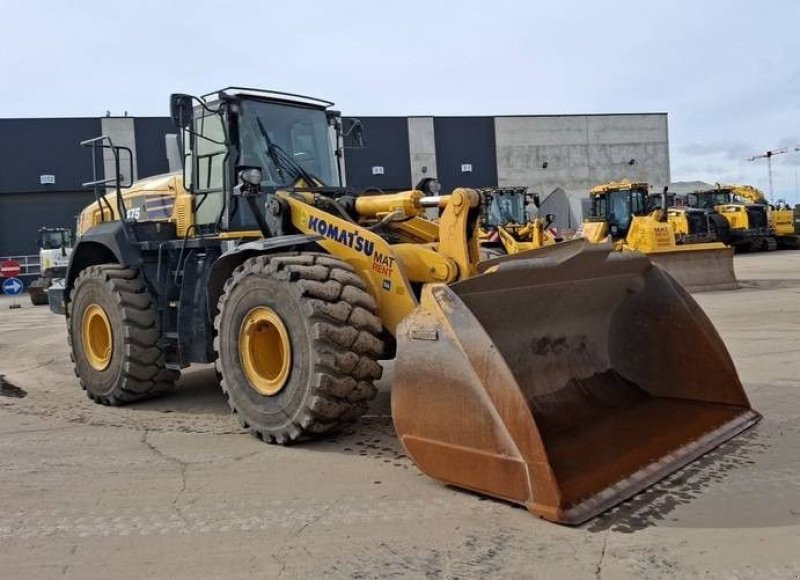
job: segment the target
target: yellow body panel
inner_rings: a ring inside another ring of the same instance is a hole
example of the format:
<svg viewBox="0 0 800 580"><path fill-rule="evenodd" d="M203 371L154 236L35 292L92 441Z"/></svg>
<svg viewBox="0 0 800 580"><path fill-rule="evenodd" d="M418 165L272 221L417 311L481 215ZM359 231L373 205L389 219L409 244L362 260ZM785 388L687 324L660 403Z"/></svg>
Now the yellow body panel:
<svg viewBox="0 0 800 580"><path fill-rule="evenodd" d="M686 235L690 235L689 224L685 212L675 208L669 208L667 219L671 226L676 236Z"/></svg>
<svg viewBox="0 0 800 580"><path fill-rule="evenodd" d="M127 212L126 218L137 221L172 221L176 223L177 235L181 237L194 235L193 195L184 188L182 174L167 174L139 180L122 192ZM90 228L104 221L114 221L119 220L116 193L105 195L109 205L94 203L88 206L81 212L78 222L78 236Z"/></svg>
<svg viewBox="0 0 800 580"><path fill-rule="evenodd" d="M675 231L669 222L661 222L649 216L633 216L630 227L626 238L624 248L648 253L678 250L675 240Z"/></svg>
<svg viewBox="0 0 800 580"><path fill-rule="evenodd" d="M744 205L740 204L725 204L716 206L714 209L727 220L731 229L746 229L750 228L747 212Z"/></svg>
<svg viewBox="0 0 800 580"><path fill-rule="evenodd" d="M785 210L770 210L768 217L770 226L773 227L777 236L791 236L795 235L794 213L790 208Z"/></svg>
<svg viewBox="0 0 800 580"><path fill-rule="evenodd" d="M601 243L607 241L609 235L608 228L608 222L604 221L584 221L581 225L577 237L581 237L592 243Z"/></svg>

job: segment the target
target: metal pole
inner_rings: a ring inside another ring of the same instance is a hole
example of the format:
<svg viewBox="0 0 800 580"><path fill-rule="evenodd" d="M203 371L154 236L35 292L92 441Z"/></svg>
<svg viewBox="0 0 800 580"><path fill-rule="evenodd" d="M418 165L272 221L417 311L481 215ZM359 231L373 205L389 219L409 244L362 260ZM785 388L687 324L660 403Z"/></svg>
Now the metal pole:
<svg viewBox="0 0 800 580"><path fill-rule="evenodd" d="M767 159L769 182L769 192L770 194L769 201L772 202L774 201L773 182L772 166L771 163L772 152L768 150L767 155Z"/></svg>

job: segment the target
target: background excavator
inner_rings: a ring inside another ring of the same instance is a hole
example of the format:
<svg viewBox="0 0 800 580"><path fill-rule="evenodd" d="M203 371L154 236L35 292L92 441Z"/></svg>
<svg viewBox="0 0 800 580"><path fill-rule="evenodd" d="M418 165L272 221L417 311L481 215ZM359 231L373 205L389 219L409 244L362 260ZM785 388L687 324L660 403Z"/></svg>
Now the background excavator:
<svg viewBox="0 0 800 580"><path fill-rule="evenodd" d="M66 282L68 340L81 386L96 403L123 405L171 390L184 366L214 362L228 403L241 424L262 441L282 444L330 433L359 418L376 392L373 382L381 376L380 359L396 357L391 406L396 431L409 456L427 474L446 483L514 502L553 522L580 524L679 468L757 422L728 353L708 318L681 285L642 255L580 240L480 262L478 232L483 200L476 190L459 188L450 194L438 223L420 216L431 200L417 189L390 195L351 196L341 185L342 121L326 100L269 91L229 88L199 98L180 94L171 97L171 113L185 148L184 192L177 191L171 217L163 219L129 211L117 176L114 213L83 232L72 254ZM102 136L87 142L95 155L107 151L119 162L121 149ZM97 207L108 207L107 180L94 178Z"/></svg>
<svg viewBox="0 0 800 580"><path fill-rule="evenodd" d="M770 216L770 208L760 191L750 186L728 185L718 185L713 189L697 191L687 194L686 199L689 207L701 209L711 214L716 213L725 218L728 223L727 231L720 231L725 237L722 241L740 251L768 251L777 249L778 243Z"/></svg>
<svg viewBox="0 0 800 580"><path fill-rule="evenodd" d="M745 200L751 204L767 207L768 225L773 231L777 247L791 249L800 249L800 222L795 221L795 211L784 202L779 202L775 204L770 204L761 190L749 185L734 185L721 186L729 189L734 198Z"/></svg>
<svg viewBox="0 0 800 580"><path fill-rule="evenodd" d="M619 251L637 251L645 254L654 262L666 270L690 291L728 290L738 288L733 266L733 250L720 242L700 242L679 237L673 224L669 219L669 204L666 190L660 197L658 205L654 207L647 183L621 181L595 186L590 192L591 207L589 216L584 221L576 235L594 243L601 243L611 239Z"/></svg>

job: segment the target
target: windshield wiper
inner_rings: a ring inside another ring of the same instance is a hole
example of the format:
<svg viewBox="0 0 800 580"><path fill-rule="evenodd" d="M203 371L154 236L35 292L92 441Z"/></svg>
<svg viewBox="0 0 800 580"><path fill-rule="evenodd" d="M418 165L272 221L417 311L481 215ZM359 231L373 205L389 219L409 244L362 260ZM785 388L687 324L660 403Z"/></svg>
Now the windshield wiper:
<svg viewBox="0 0 800 580"><path fill-rule="evenodd" d="M267 145L266 149L268 154L273 161L282 179L284 169L295 181L301 177L307 185L312 187L316 184L324 184L312 174L306 170L278 145L273 142L270 138L262 123L260 118L256 117L257 124L261 133L264 138Z"/></svg>

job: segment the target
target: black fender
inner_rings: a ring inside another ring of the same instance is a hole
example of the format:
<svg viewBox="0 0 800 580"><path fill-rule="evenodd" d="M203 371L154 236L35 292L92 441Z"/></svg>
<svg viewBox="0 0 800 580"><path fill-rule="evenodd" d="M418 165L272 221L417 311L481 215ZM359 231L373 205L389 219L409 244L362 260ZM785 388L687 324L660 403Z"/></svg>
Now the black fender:
<svg viewBox="0 0 800 580"><path fill-rule="evenodd" d="M294 234L262 239L241 244L221 255L213 264L209 275L208 284L207 304L209 319L213 321L216 314L217 304L222 293L225 283L239 265L249 258L259 255L273 253L280 250L286 250L290 248L298 249L311 244L324 238L318 235Z"/></svg>
<svg viewBox="0 0 800 580"><path fill-rule="evenodd" d="M125 229L125 225L119 221L111 221L101 223L93 227L83 234L73 249L67 269L64 292L65 302L69 300L70 292L75 280L82 270L89 266L107 263L116 263L138 267L141 262L141 253L137 245L131 243Z"/></svg>

